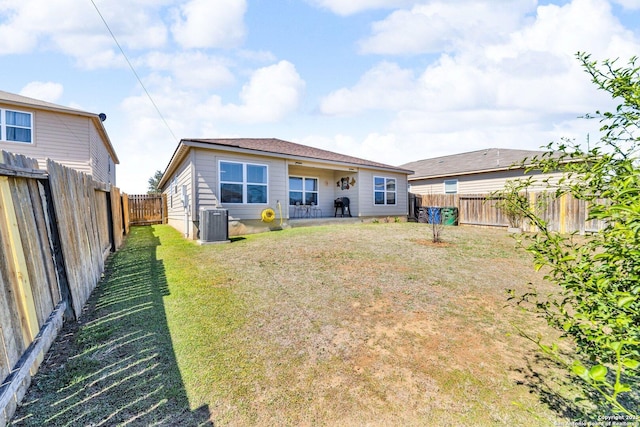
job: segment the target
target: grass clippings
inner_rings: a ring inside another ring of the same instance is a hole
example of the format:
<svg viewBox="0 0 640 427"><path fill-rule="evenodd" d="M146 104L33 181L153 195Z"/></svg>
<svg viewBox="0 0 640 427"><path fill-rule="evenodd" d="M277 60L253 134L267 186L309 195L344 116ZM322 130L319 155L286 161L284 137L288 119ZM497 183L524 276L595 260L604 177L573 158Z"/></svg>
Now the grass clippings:
<svg viewBox="0 0 640 427"><path fill-rule="evenodd" d="M464 425L552 425L573 414L561 395L566 378L538 354L533 346L514 334L513 324L530 331L550 332L540 320L507 304L505 288L525 289L529 282L548 291L525 254L514 250L514 242L501 230L447 227L442 234L446 244L428 245L429 229L422 224L390 223L307 227L249 236L225 245L198 246L167 226L133 227L124 249L111 258L105 280L100 284L76 330L68 325L43 365L16 416L16 425L197 425L209 422L218 425ZM539 379L547 373L552 380L542 383Z"/></svg>

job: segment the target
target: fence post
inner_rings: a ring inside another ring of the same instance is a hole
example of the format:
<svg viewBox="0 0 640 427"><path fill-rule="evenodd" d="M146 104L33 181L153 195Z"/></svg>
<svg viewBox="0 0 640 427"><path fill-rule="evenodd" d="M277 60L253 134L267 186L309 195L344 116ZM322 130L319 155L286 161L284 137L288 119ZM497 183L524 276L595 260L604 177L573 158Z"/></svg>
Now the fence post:
<svg viewBox="0 0 640 427"><path fill-rule="evenodd" d="M528 193L529 197L529 205L530 211L535 213L536 214L537 214L537 210L536 206L537 202L537 193L533 192L529 192L531 193ZM535 225L530 222L532 221L526 221L528 222L528 226L529 232L535 232L537 231Z"/></svg>
<svg viewBox="0 0 640 427"><path fill-rule="evenodd" d="M0 176L0 210L4 210L4 218L6 222L9 246L13 248L11 260L16 281L16 295L21 313L22 334L26 343L31 343L38 333L39 328L34 300L24 251L22 241L18 227L16 215L8 177L4 176Z"/></svg>
<svg viewBox="0 0 640 427"><path fill-rule="evenodd" d="M561 234L565 233L567 226L566 228L567 210L567 194L563 194L560 198L560 203L559 207L560 211L559 220L559 233Z"/></svg>

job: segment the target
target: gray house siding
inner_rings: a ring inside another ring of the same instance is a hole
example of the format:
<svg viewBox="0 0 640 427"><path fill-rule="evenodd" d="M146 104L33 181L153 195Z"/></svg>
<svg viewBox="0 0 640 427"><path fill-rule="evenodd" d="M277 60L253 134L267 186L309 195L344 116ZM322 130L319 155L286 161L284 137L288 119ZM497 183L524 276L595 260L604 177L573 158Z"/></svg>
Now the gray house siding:
<svg viewBox="0 0 640 427"><path fill-rule="evenodd" d="M260 218L262 211L267 208L276 209L276 204L279 200L285 212L288 202L288 195L286 191L288 181L286 174L287 165L285 160L266 156L247 155L238 153L231 153L214 150L195 149L190 151L195 154L196 185L198 189L198 198L196 208L220 206L229 210L232 219L253 219ZM217 196L219 192L219 165L221 161L257 164L267 166L268 177L267 196L267 203L253 204L219 203Z"/></svg>
<svg viewBox="0 0 640 427"><path fill-rule="evenodd" d="M457 194L487 194L504 188L506 181L520 178L521 179L531 176L535 181L534 185L530 187L531 191L543 190L545 187L543 181L549 178L552 182L561 178L561 173L544 174L536 173L525 175L522 169L515 169L513 170L498 171L461 175L455 175L444 177L414 180L410 180L410 192L417 194L445 194L444 183L445 180L457 180L458 184L457 189Z"/></svg>
<svg viewBox="0 0 640 427"><path fill-rule="evenodd" d="M115 165L105 146L102 142L101 136L91 120L88 120L90 135L90 151L92 175L99 181L115 185Z"/></svg>
<svg viewBox="0 0 640 427"><path fill-rule="evenodd" d="M192 155L188 155L171 178L164 192L167 198L167 221L172 226L183 233L186 237L190 237L194 236L194 207L192 185L193 162ZM186 192L187 205L183 206L183 185Z"/></svg>
<svg viewBox="0 0 640 427"><path fill-rule="evenodd" d="M361 185L359 189L361 211L358 216L406 216L408 211L407 175L383 171L367 170L360 170L360 177ZM374 202L374 177L393 178L396 180L396 203L393 205L376 205Z"/></svg>

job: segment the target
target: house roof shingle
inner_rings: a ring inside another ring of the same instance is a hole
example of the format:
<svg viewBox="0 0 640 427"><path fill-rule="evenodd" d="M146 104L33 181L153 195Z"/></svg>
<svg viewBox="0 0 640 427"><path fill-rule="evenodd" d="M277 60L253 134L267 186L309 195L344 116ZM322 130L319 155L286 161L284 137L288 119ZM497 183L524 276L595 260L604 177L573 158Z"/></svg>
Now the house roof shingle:
<svg viewBox="0 0 640 427"><path fill-rule="evenodd" d="M224 148L250 152L254 154L274 155L280 157L295 159L305 159L334 162L349 166L360 167L368 167L376 169L382 169L402 173L410 174L414 171L399 167L341 154L300 144L273 138L225 138L213 139L192 138L181 140L167 166L159 185L163 186L170 175L186 153L189 146L207 146L211 148L226 149Z"/></svg>
<svg viewBox="0 0 640 427"><path fill-rule="evenodd" d="M410 173L412 170L406 170L402 168L351 156L341 154L330 151L274 138L231 138L229 139L187 139L183 140L213 145L231 147L273 154L337 162L356 165L395 170Z"/></svg>
<svg viewBox="0 0 640 427"><path fill-rule="evenodd" d="M514 165L518 164L527 158L535 156L540 156L544 151L525 150L494 148L480 150L433 158L410 162L399 167L415 171L409 178L411 180L458 175L463 175L491 171L511 169Z"/></svg>

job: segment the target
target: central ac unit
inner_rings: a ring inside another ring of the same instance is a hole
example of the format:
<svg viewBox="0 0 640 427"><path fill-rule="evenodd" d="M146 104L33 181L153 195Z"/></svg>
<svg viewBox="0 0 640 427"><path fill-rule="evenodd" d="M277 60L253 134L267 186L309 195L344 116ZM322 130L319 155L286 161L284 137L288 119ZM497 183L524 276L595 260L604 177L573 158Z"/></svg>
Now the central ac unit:
<svg viewBox="0 0 640 427"><path fill-rule="evenodd" d="M229 242L228 231L228 210L224 209L210 208L201 208L200 212L199 231L200 236L199 241L202 243L210 243Z"/></svg>

